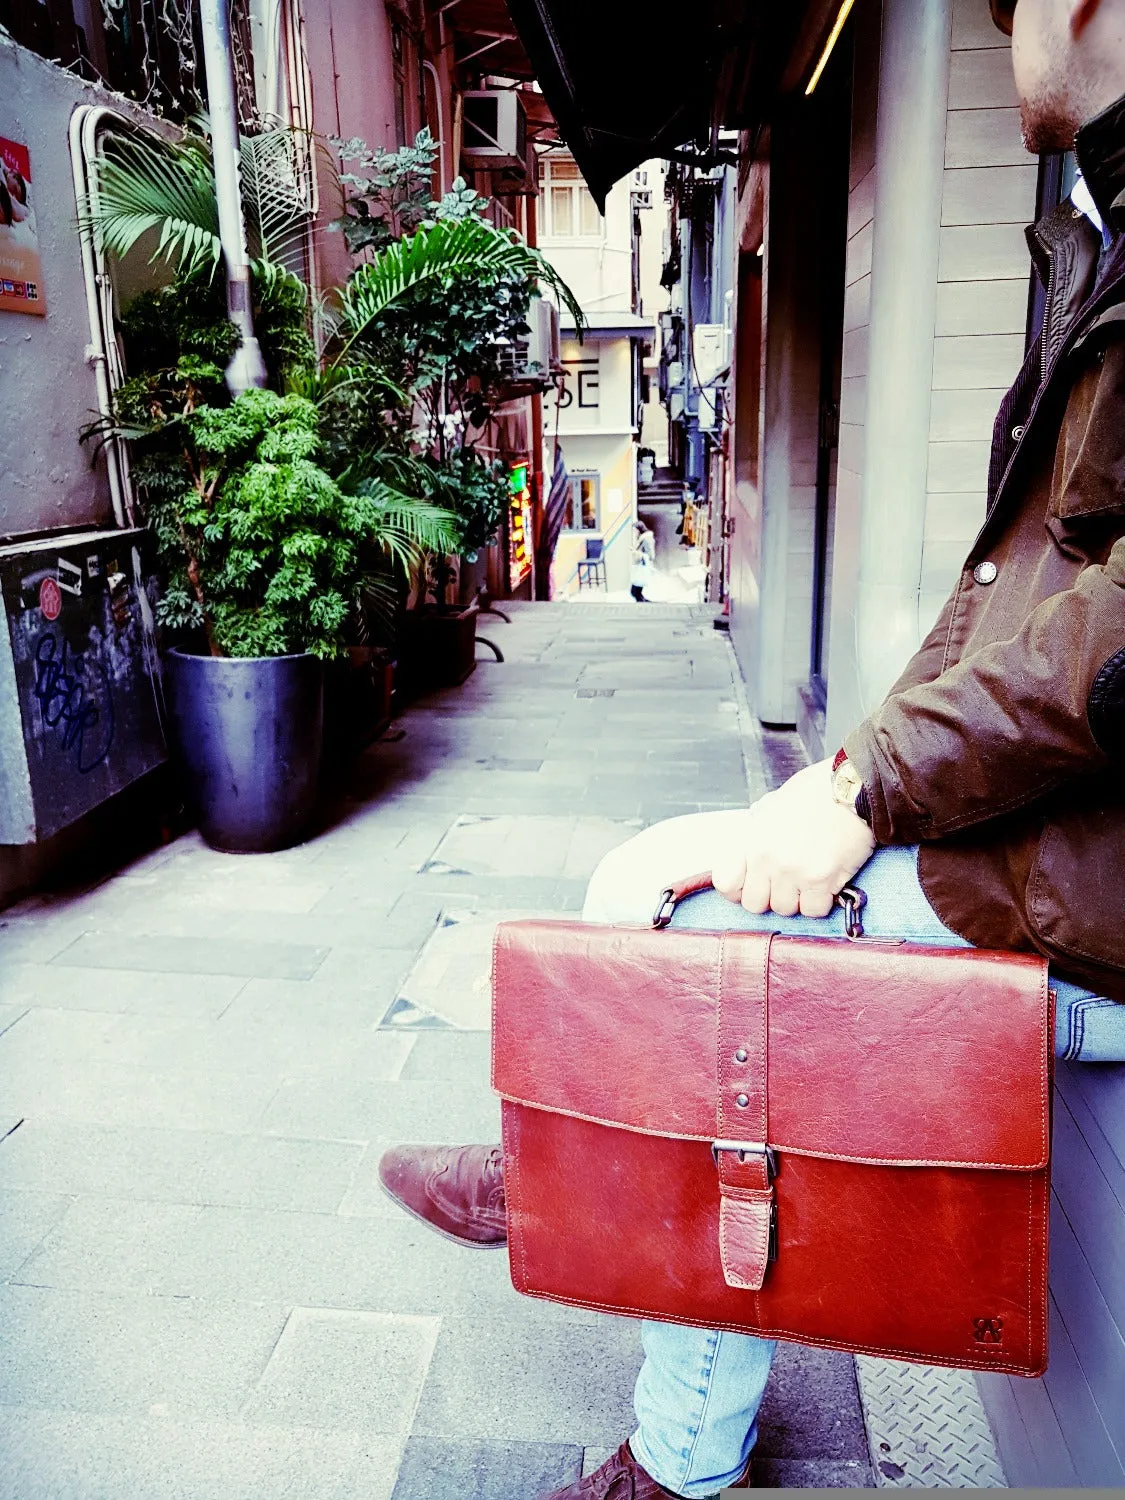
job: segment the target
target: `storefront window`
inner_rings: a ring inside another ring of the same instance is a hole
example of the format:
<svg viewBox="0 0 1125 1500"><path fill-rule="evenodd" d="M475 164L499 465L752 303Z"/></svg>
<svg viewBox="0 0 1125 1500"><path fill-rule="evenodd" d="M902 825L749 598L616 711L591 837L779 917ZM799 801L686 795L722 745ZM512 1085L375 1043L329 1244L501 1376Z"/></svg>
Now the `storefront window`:
<svg viewBox="0 0 1125 1500"><path fill-rule="evenodd" d="M572 474L568 478L569 493L564 519L564 530L578 532L599 530L599 500L600 480L597 474Z"/></svg>

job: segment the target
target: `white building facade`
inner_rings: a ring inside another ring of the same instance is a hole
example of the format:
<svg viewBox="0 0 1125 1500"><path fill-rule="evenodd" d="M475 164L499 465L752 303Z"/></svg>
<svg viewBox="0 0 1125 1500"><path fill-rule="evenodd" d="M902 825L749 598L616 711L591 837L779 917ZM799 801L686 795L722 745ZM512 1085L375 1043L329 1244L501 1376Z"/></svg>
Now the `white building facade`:
<svg viewBox="0 0 1125 1500"><path fill-rule="evenodd" d="M658 257L663 219L663 164L651 162L612 189L602 215L569 154L550 152L542 161L539 246L573 289L587 317L587 331L579 342L572 320L562 319L562 376L557 393L544 399L544 437L549 450L558 440L568 473L569 495L564 524L552 564L552 597L563 597L589 585L612 594L627 590L637 495L637 454L641 442L646 390L645 365L655 355L655 319L644 306L642 286Z"/></svg>

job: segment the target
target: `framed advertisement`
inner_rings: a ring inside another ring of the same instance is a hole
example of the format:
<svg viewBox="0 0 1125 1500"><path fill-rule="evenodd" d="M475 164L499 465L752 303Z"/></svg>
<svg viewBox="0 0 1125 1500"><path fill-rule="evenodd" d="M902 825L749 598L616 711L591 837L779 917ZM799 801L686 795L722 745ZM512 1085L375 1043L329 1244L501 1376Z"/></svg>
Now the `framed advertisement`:
<svg viewBox="0 0 1125 1500"><path fill-rule="evenodd" d="M25 145L0 137L0 309L42 316L46 313L42 282L29 152Z"/></svg>

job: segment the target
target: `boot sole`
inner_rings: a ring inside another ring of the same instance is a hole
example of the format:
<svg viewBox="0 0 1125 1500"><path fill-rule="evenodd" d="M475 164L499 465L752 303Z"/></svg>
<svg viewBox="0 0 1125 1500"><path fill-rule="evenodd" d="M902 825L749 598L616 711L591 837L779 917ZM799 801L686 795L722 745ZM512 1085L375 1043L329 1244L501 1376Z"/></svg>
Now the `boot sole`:
<svg viewBox="0 0 1125 1500"><path fill-rule="evenodd" d="M464 1238L436 1224L404 1203L380 1180L378 1184L381 1192L402 1211L406 1213L434 1233L464 1248L483 1250L507 1249L507 1239L492 1242L480 1241Z"/></svg>

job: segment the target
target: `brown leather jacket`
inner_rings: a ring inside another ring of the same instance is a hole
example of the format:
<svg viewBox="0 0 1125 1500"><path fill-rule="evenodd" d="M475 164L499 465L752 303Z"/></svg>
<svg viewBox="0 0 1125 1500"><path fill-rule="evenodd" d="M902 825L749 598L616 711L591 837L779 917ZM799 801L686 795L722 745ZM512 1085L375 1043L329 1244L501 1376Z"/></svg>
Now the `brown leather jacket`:
<svg viewBox="0 0 1125 1500"><path fill-rule="evenodd" d="M1125 98L1081 128L1076 148L1080 166L1114 242L1106 253L1091 222L1066 202L1027 232L1046 296L1043 330L999 412L994 430L987 518L938 622L884 702L846 741L846 750L867 787L875 836L881 844L920 843L921 885L942 921L978 946L1042 951L1063 976L1125 1001Z"/></svg>

